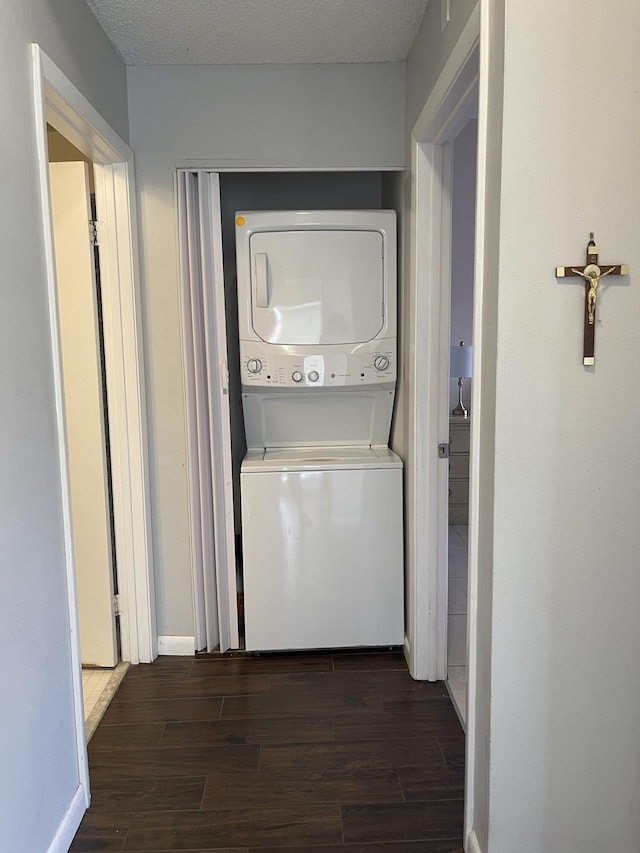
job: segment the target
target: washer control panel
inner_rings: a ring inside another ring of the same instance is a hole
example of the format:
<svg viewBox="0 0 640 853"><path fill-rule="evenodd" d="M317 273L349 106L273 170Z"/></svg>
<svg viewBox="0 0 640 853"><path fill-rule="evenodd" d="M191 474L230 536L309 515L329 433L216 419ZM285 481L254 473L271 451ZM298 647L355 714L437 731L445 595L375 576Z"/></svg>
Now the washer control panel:
<svg viewBox="0 0 640 853"><path fill-rule="evenodd" d="M265 352L265 348L252 342L244 342L241 351L241 380L243 385L265 387L271 386L286 387L328 387L355 386L393 382L396 378L396 363L395 342L390 340L379 341L379 347L375 349L362 349L346 354L318 353L310 354Z"/></svg>

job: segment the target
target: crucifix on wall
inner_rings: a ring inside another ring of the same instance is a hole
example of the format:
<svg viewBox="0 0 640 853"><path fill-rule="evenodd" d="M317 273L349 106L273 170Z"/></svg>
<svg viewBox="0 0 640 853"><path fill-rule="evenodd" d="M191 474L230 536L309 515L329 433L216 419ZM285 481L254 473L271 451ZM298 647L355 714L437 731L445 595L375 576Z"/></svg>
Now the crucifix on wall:
<svg viewBox="0 0 640 853"><path fill-rule="evenodd" d="M560 266L556 268L556 278L576 276L582 277L585 283L584 334L583 361L584 366L595 365L595 326L597 302L601 280L606 276L613 275L617 276L630 274L627 264L617 264L600 267L598 263L598 249L594 240L594 234L591 233L586 252L586 262L585 266L568 267Z"/></svg>

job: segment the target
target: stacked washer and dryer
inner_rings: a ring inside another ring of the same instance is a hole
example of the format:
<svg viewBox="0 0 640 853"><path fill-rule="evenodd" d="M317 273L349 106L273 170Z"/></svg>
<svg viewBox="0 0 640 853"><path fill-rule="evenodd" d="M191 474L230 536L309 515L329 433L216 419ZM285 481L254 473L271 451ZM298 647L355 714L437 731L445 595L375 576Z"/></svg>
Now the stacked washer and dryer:
<svg viewBox="0 0 640 853"><path fill-rule="evenodd" d="M241 483L245 648L250 651L399 645L404 639L402 461L388 446L396 383L396 224L394 211L264 211L236 213L236 236L242 400L248 451L241 465Z"/></svg>

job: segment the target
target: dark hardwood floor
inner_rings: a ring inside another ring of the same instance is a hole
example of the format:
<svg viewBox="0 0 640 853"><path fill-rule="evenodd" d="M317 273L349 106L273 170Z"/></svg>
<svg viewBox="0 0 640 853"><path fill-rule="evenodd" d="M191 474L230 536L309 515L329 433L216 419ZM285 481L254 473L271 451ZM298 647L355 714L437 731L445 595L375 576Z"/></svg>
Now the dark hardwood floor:
<svg viewBox="0 0 640 853"><path fill-rule="evenodd" d="M464 735L443 684L412 681L400 652L320 654L200 656L196 658L159 658L154 664L131 667L89 745L92 801L71 848L74 853L112 851L207 853L289 853L293 850L311 853L462 853Z"/></svg>

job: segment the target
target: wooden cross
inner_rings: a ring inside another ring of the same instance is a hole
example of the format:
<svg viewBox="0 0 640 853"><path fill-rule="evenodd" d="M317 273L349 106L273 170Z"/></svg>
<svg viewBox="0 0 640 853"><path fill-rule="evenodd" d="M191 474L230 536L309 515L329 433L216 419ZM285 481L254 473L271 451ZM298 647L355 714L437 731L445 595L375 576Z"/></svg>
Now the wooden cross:
<svg viewBox="0 0 640 853"><path fill-rule="evenodd" d="M598 264L598 249L594 241L594 234L590 233L590 239L586 251L586 266L572 267L556 267L556 278L577 276L585 279L584 339L583 356L583 364L586 366L595 364L594 348L596 309L598 296L598 289L602 278L609 275L629 275L629 270L627 264L618 264L601 268Z"/></svg>

